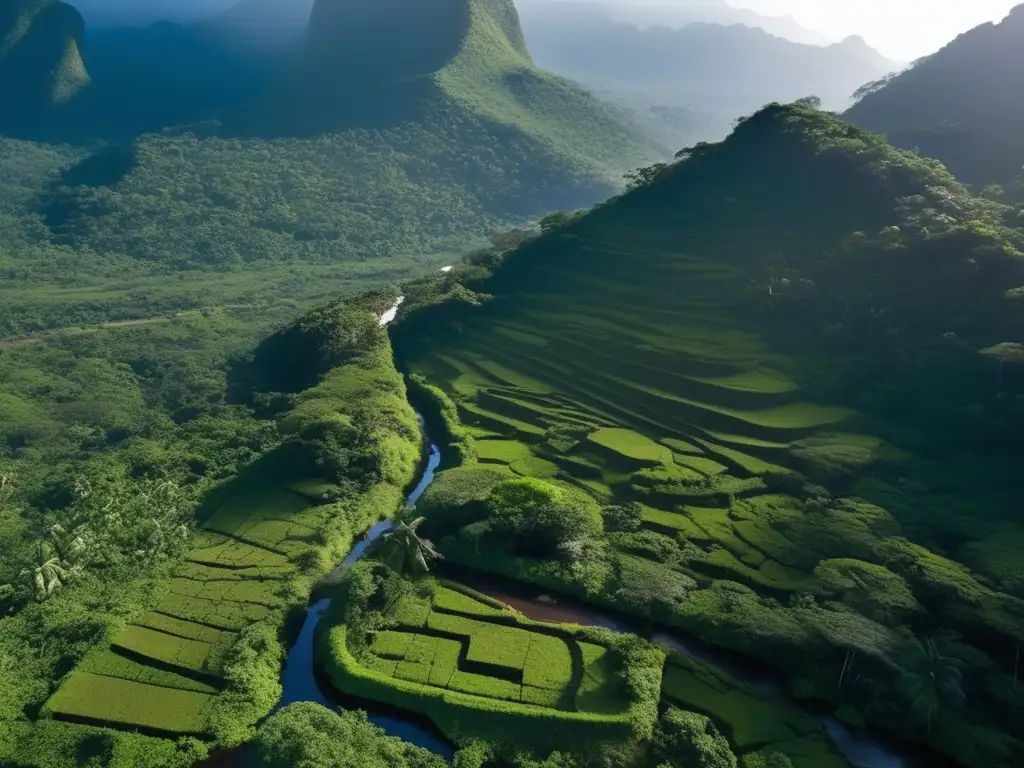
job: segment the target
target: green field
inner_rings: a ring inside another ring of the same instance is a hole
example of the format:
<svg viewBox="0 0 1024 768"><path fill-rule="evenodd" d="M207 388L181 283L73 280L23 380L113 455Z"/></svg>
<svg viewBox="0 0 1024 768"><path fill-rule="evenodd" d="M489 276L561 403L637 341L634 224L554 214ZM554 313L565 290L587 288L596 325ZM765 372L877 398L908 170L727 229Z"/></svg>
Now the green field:
<svg viewBox="0 0 1024 768"><path fill-rule="evenodd" d="M613 740L629 733L636 716L632 711L641 705L621 682L622 659L616 652L585 638L578 628L532 622L510 610L499 608L456 585L434 584L430 598L406 596L389 613L392 629L372 632L364 647L343 623L326 629L320 647L333 682L343 691L393 704L427 715L459 741L475 737L500 738L503 727L520 734L524 744L556 744L559 729L565 729L565 745L588 737L596 741ZM347 647L353 639L360 649L354 657ZM659 673L661 654L656 652Z"/></svg>

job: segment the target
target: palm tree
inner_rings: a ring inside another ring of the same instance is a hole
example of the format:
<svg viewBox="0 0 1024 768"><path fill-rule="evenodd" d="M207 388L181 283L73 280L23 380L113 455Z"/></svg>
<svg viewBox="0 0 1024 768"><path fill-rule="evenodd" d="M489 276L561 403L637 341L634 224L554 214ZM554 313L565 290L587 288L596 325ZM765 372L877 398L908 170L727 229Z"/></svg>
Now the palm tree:
<svg viewBox="0 0 1024 768"><path fill-rule="evenodd" d="M77 575L78 569L61 560L50 545L45 542L37 543L36 559L39 564L34 568L22 571L21 577L30 577L36 600L41 602L45 600L69 582Z"/></svg>
<svg viewBox="0 0 1024 768"><path fill-rule="evenodd" d="M431 562L443 558L430 541L420 537L417 531L426 518L420 517L407 522L400 516L392 528L381 536L371 548L373 554L382 562L400 575L422 575L429 571Z"/></svg>
<svg viewBox="0 0 1024 768"><path fill-rule="evenodd" d="M962 660L943 655L933 639L927 639L923 646L903 659L897 685L901 693L909 699L911 712L922 719L930 733L934 716L943 707L960 705L966 698L962 688Z"/></svg>

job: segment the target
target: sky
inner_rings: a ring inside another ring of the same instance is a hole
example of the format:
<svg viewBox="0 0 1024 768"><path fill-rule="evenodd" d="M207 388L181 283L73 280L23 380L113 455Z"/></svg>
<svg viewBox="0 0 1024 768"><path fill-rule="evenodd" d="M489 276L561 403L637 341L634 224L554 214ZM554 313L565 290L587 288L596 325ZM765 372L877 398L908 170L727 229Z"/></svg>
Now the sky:
<svg viewBox="0 0 1024 768"><path fill-rule="evenodd" d="M1024 0L727 0L733 7L745 7L769 15L793 15L802 25L836 40L855 34L861 35L868 43L890 58L909 61L934 52L961 33L984 22L1000 20L1015 6Z"/></svg>

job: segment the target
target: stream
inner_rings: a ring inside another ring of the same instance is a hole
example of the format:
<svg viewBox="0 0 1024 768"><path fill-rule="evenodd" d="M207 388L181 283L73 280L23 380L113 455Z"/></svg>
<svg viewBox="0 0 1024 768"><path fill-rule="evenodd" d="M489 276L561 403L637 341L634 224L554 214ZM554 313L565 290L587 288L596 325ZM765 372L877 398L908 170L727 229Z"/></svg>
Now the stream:
<svg viewBox="0 0 1024 768"><path fill-rule="evenodd" d="M649 638L663 647L683 653L744 682L762 696L808 711L822 723L837 747L854 768L910 768L917 765L939 766L934 758L927 762L905 749L906 759L897 755L897 747L872 739L856 737L835 719L800 705L786 694L779 677L766 672L754 662L667 631L647 632L635 621L568 598L546 596L534 587L509 579L444 565L442 569L475 589L500 601L531 619L548 622L601 626L619 632L632 632ZM312 701L329 708L361 709L367 712L368 719L388 734L429 750L450 761L455 750L429 719L375 702L349 697L337 691L326 677L318 672L314 660L314 636L322 614L330 602L324 598L311 606L297 639L289 650L282 676L282 696L274 711L295 702ZM237 748L218 750L199 765L203 768L257 768L259 762L251 743ZM441 452L435 444L429 442L429 455L421 478L406 500L406 507L414 506L433 480L441 464ZM362 557L372 542L393 526L389 520L374 525L354 547L339 568L347 567Z"/></svg>

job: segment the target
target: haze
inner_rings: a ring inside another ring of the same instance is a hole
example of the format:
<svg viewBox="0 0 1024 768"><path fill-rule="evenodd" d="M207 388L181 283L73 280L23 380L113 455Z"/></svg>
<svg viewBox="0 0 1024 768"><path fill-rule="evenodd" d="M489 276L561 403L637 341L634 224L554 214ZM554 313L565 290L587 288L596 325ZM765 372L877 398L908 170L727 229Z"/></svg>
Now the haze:
<svg viewBox="0 0 1024 768"><path fill-rule="evenodd" d="M1002 19L1020 0L893 0L730 0L731 5L773 15L790 14L803 25L836 40L858 33L883 54L895 59L909 61L937 50L961 33L982 23Z"/></svg>
<svg viewBox="0 0 1024 768"><path fill-rule="evenodd" d="M883 54L896 60L909 61L937 50L961 33L981 23L1000 20L1019 0L864 0L728 0L728 4L740 8L747 8L768 15L791 15L803 26L837 42L850 35L860 35ZM132 0L80 0L76 4L88 17L105 22L140 23L159 18L182 20L224 10L234 4L236 0L161 0L141 5ZM639 0L647 6L716 5L727 0ZM622 0L605 0L611 4L627 4Z"/></svg>

